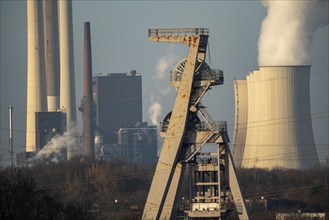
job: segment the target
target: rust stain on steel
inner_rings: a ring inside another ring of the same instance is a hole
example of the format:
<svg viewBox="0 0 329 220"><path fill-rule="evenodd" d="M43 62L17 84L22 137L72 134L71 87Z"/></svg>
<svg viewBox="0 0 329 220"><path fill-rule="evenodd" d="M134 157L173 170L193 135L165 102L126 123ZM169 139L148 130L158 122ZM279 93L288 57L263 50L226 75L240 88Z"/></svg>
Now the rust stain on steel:
<svg viewBox="0 0 329 220"><path fill-rule="evenodd" d="M192 35L178 36L171 36L167 37L163 36L151 39L152 41L156 39L161 42L171 42L188 44L190 48L188 56L189 65L185 69L182 75L182 78L174 106L172 112L172 117L170 121L161 152L156 170L159 174L163 169L172 169L177 165L180 154L181 143L185 130L185 125L187 117L187 112L189 108L189 102L193 81L193 77L196 59L198 51L197 48L199 43L197 39L199 39L198 37L194 39ZM153 179L147 200L148 201L157 203L158 208L153 210L153 207L145 206L144 211L145 217L142 219L155 219L160 216L170 218L171 210L166 210L169 208L164 208L161 211L159 208L162 203L161 201L165 198L165 204L173 204L176 195L175 186L178 185L179 178L173 176L171 172L160 174L158 177ZM165 187L170 187L169 191L173 193L170 196L166 195Z"/></svg>
<svg viewBox="0 0 329 220"><path fill-rule="evenodd" d="M162 163L160 164L167 166L172 166L172 164L166 163L164 162L159 160L158 163Z"/></svg>

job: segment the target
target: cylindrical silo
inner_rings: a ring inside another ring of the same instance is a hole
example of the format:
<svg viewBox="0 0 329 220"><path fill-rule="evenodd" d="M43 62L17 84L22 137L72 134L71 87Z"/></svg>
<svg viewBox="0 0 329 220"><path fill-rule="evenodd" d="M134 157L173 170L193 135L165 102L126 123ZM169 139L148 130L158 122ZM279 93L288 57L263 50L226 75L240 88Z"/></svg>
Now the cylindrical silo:
<svg viewBox="0 0 329 220"><path fill-rule="evenodd" d="M248 115L248 95L247 80L234 80L234 84L235 106L235 119L233 139L232 148L233 157L235 162L235 166L237 167L241 167L241 166L245 144L245 142L247 129Z"/></svg>
<svg viewBox="0 0 329 220"><path fill-rule="evenodd" d="M76 125L76 111L75 88L75 84L73 46L73 31L72 8L72 0L60 0L59 3L60 41L60 110L66 113L67 122L66 120L67 131L71 132ZM72 155L72 146L67 146L67 158L70 159Z"/></svg>
<svg viewBox="0 0 329 220"><path fill-rule="evenodd" d="M46 71L47 93L48 112L56 111L59 109L60 101L60 91L59 82L60 78L59 61L59 56L58 23L58 19L57 0L44 0L44 13L45 29L44 33L45 39L45 61L46 59L45 65Z"/></svg>
<svg viewBox="0 0 329 220"><path fill-rule="evenodd" d="M42 1L34 0L27 0L27 21L28 29L27 27L28 48L27 63L28 67L27 80L27 114L26 137L26 151L29 152L36 151L37 144L36 137L36 123L35 112L40 112L47 111L47 108L45 74L44 38L43 33L43 16Z"/></svg>
<svg viewBox="0 0 329 220"><path fill-rule="evenodd" d="M310 66L274 66L270 67L264 66L259 71L255 71L247 77L248 95L248 125L242 167L246 167L273 168L277 167L299 169L303 169L318 165L319 163L314 141L312 126L310 106Z"/></svg>

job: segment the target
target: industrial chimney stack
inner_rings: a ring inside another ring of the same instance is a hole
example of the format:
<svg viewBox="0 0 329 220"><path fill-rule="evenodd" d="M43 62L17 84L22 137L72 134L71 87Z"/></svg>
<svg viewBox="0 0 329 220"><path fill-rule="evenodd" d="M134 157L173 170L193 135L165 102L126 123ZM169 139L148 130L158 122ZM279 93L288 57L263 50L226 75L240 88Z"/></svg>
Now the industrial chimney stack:
<svg viewBox="0 0 329 220"><path fill-rule="evenodd" d="M57 1L53 0L44 0L44 15L45 29L44 33L45 39L45 61L47 89L47 95L48 111L51 112L57 111L59 108L59 99L60 95L59 86L60 75L59 68L59 52L58 29L58 18Z"/></svg>
<svg viewBox="0 0 329 220"><path fill-rule="evenodd" d="M73 32L72 9L72 0L59 0L59 10L60 32L60 107L61 111L65 112L67 120L66 119L67 132L73 132L73 129L76 125L76 111L75 88L74 64L73 47ZM68 145L67 148L67 158L70 159L73 153L72 148L73 146Z"/></svg>
<svg viewBox="0 0 329 220"><path fill-rule="evenodd" d="M36 135L36 127L35 112L43 112L47 111L47 106L45 82L45 54L44 45L43 18L42 1L34 0L27 0L27 20L28 29L27 27L28 37L28 59L27 66L28 64L27 81L27 114L26 137L26 151L31 152L36 151L37 144Z"/></svg>
<svg viewBox="0 0 329 220"><path fill-rule="evenodd" d="M93 109L92 86L92 62L91 47L90 26L90 22L85 22L84 25L84 94L82 102L83 129L84 133L83 134L84 138L83 149L85 155L93 157L95 156L94 135L94 124Z"/></svg>

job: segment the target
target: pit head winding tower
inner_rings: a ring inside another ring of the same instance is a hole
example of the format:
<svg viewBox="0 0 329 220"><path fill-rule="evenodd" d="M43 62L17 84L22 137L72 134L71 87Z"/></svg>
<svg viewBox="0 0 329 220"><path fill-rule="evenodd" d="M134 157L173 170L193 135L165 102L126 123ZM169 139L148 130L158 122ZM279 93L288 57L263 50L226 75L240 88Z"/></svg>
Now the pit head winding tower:
<svg viewBox="0 0 329 220"><path fill-rule="evenodd" d="M181 186L181 181L187 164L191 162L195 163L199 150L207 143L216 143L218 151L217 170L216 185L215 183L212 203L215 204L215 208L208 211L207 216L197 215L201 213L192 209L186 213L189 218L214 218L225 219L229 210L229 201L233 201L237 208L238 214L240 219L249 219L236 177L235 170L228 144L229 140L226 128L226 122L218 123L213 121L202 104L201 99L211 86L223 84L223 71L212 69L205 62L206 51L208 42L208 29L202 28L185 28L181 29L149 29L149 41L187 44L189 48L188 56L177 64L172 72L171 79L171 85L175 87L177 91L177 95L172 112L168 113L162 124L161 130L164 140L155 172L143 213L142 219L146 220L157 219L175 219L175 214L174 208L177 203L177 196ZM192 207L197 207L198 204L192 204ZM202 115L202 122L198 115Z"/></svg>

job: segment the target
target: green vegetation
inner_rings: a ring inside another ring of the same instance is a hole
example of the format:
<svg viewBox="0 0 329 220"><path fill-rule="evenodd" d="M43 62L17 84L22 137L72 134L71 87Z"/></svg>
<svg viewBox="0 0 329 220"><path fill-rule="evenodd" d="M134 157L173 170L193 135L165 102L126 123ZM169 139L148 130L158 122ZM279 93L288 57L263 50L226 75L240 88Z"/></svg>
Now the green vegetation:
<svg viewBox="0 0 329 220"><path fill-rule="evenodd" d="M102 163L92 161L87 158L76 157L69 161L57 163L39 163L30 167L18 168L0 168L0 219L113 219L117 220L124 219L140 219L142 210L154 172L154 166L129 165L119 160L114 160ZM249 209L252 219L273 219L275 211L296 212L299 208L304 212L329 212L329 199L329 167L302 171L275 169L270 171L259 169L244 169L238 170L241 187L247 199L251 200ZM261 197L268 198L278 198L298 201L298 205L283 209L267 211L263 205L258 202ZM185 189L182 194L186 199L187 197Z"/></svg>

